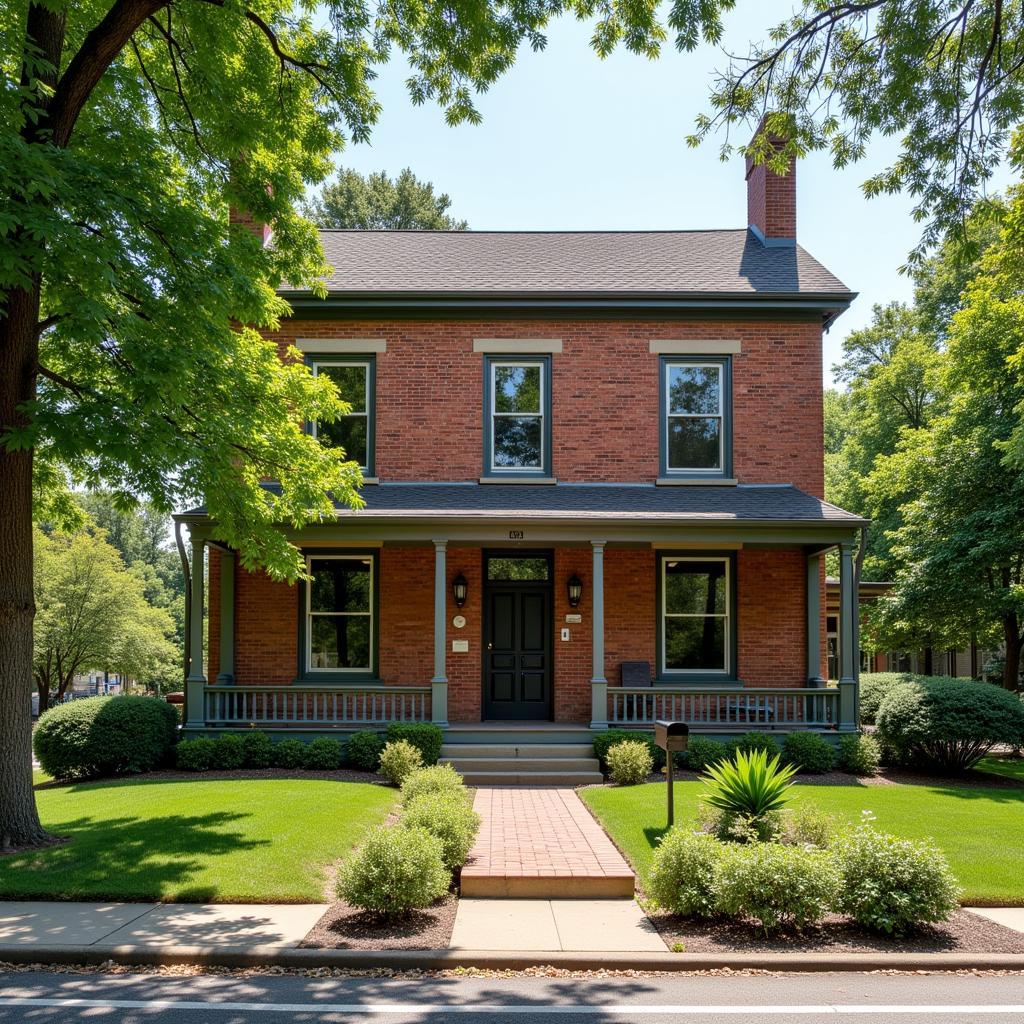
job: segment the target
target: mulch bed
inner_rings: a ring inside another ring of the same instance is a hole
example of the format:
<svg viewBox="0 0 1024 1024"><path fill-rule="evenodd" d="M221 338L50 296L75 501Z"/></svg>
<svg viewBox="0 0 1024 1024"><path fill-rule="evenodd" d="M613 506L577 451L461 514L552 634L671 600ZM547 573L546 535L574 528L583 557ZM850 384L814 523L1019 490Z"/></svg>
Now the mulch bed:
<svg viewBox="0 0 1024 1024"><path fill-rule="evenodd" d="M955 952L1024 953L1024 935L961 909L946 924L927 927L910 936L899 939L871 934L840 917L828 917L820 926L806 929L803 933L786 932L765 936L756 925L728 922L696 921L663 914L649 914L651 920L670 949L677 943L682 943L688 953L744 952L759 953L805 952L810 953L942 953Z"/></svg>
<svg viewBox="0 0 1024 1024"><path fill-rule="evenodd" d="M334 903L300 943L300 948L358 949L367 950L417 950L446 948L449 944L456 916L457 898L450 893L436 904L426 909L412 912L408 917L395 921L385 921L370 913L356 909L343 902Z"/></svg>
<svg viewBox="0 0 1024 1024"><path fill-rule="evenodd" d="M268 768L264 769L214 770L201 772L187 772L174 769L167 769L131 775L114 776L83 780L90 783L110 781L128 781L135 782L208 781L250 779L307 779L342 782L357 782L385 786L390 785L383 777L377 774L345 769L329 771L318 771L299 769ZM79 784L75 782L52 780L37 784L34 788L39 790Z"/></svg>

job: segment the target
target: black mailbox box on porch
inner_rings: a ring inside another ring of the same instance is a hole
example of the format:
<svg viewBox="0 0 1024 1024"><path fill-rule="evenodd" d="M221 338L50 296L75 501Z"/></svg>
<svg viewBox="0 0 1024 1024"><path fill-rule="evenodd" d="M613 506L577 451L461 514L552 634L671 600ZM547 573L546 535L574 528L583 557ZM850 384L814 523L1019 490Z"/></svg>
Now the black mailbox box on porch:
<svg viewBox="0 0 1024 1024"><path fill-rule="evenodd" d="M675 753L685 751L688 746L689 727L686 723L675 721L656 721L654 739L657 746L669 753Z"/></svg>

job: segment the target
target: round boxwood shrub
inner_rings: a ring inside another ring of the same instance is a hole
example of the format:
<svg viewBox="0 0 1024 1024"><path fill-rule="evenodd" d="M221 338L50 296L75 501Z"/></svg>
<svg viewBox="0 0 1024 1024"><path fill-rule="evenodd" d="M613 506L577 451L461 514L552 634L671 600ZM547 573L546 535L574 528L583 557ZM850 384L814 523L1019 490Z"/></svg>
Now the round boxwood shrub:
<svg viewBox="0 0 1024 1024"><path fill-rule="evenodd" d="M946 921L958 905L959 889L944 857L936 848L927 843L902 839L876 831L867 824L852 831L836 849L842 881L839 909L867 928L889 934L902 935L926 923Z"/></svg>
<svg viewBox="0 0 1024 1024"><path fill-rule="evenodd" d="M701 773L712 765L720 763L728 759L729 751L724 743L706 737L698 736L690 738L685 756L685 766L694 772Z"/></svg>
<svg viewBox="0 0 1024 1024"><path fill-rule="evenodd" d="M881 759L881 752L877 740L869 734L849 735L840 738L839 743L838 765L842 770L858 775L873 775L878 769Z"/></svg>
<svg viewBox="0 0 1024 1024"><path fill-rule="evenodd" d="M82 779L149 771L165 763L175 741L177 720L174 709L161 698L119 695L94 697L68 702L47 711L40 718L33 737L33 749L43 769L56 779Z"/></svg>
<svg viewBox="0 0 1024 1024"><path fill-rule="evenodd" d="M273 744L273 767L285 769L295 769L302 768L304 764L306 744L301 740L290 738Z"/></svg>
<svg viewBox="0 0 1024 1024"><path fill-rule="evenodd" d="M653 761L646 743L633 740L627 740L616 744L609 749L607 759L609 774L613 782L619 785L635 785L646 781L653 770Z"/></svg>
<svg viewBox="0 0 1024 1024"><path fill-rule="evenodd" d="M309 770L327 771L339 769L343 761L344 751L341 741L328 737L321 737L313 740L305 746L303 767Z"/></svg>
<svg viewBox="0 0 1024 1024"><path fill-rule="evenodd" d="M421 755L423 765L428 766L436 764L439 758L443 742L443 730L438 726L431 723L403 723L397 722L389 724L386 733L386 741L404 740L418 749Z"/></svg>
<svg viewBox="0 0 1024 1024"><path fill-rule="evenodd" d="M422 766L422 758L419 750L410 743L404 740L399 740L386 743L380 755L380 772L393 786L400 786L405 779L414 771Z"/></svg>
<svg viewBox="0 0 1024 1024"><path fill-rule="evenodd" d="M227 733L220 736L215 743L212 767L221 770L236 770L243 767L245 760L245 746L242 736Z"/></svg>
<svg viewBox="0 0 1024 1024"><path fill-rule="evenodd" d="M911 673L889 672L880 673L861 673L859 679L859 710L862 723L875 724L879 707L884 697L896 686L908 681L913 681L914 677Z"/></svg>
<svg viewBox="0 0 1024 1024"><path fill-rule="evenodd" d="M424 794L442 792L459 794L462 799L466 800L466 791L463 787L463 778L450 763L416 769L406 777L401 786L401 797L403 805Z"/></svg>
<svg viewBox="0 0 1024 1024"><path fill-rule="evenodd" d="M204 737L180 741L176 748L176 764L179 769L185 771L200 772L207 771L212 768L217 747L217 743L212 738Z"/></svg>
<svg viewBox="0 0 1024 1024"><path fill-rule="evenodd" d="M892 749L901 761L918 766L960 771L972 768L995 744L1024 745L1024 706L1016 695L997 686L935 677L901 683L890 691L881 702L877 717L878 737L884 747Z"/></svg>
<svg viewBox="0 0 1024 1024"><path fill-rule="evenodd" d="M802 772L812 774L821 774L831 771L834 766L836 758L836 749L818 734L807 732L794 732L787 736L783 745L783 755L785 760Z"/></svg>
<svg viewBox="0 0 1024 1024"><path fill-rule="evenodd" d="M684 827L675 827L662 837L654 855L646 889L654 905L672 913L685 916L710 917L715 913L714 879L723 846L710 834L692 831Z"/></svg>
<svg viewBox="0 0 1024 1024"><path fill-rule="evenodd" d="M402 828L422 828L434 835L441 843L443 860L447 869L453 870L464 863L474 843L481 820L458 791L441 791L422 794L404 805L401 820Z"/></svg>
<svg viewBox="0 0 1024 1024"><path fill-rule="evenodd" d="M800 928L819 922L837 903L840 885L840 874L831 853L809 847L798 847L769 842L725 846L715 876L714 886L717 910L730 916L756 920L766 932L785 926Z"/></svg>
<svg viewBox="0 0 1024 1024"><path fill-rule="evenodd" d="M782 752L778 743L774 737L766 733L758 732L749 732L725 744L729 759L733 759L738 752L749 754L763 751L769 759L778 755L781 761Z"/></svg>
<svg viewBox="0 0 1024 1024"><path fill-rule="evenodd" d="M244 767L254 769L263 769L272 767L274 763L273 742L268 734L257 730L245 732L241 737L244 751Z"/></svg>
<svg viewBox="0 0 1024 1024"><path fill-rule="evenodd" d="M602 771L608 772L607 754L613 746L625 741L645 743L652 759L653 766L656 770L664 767L666 760L666 753L654 743L653 734L644 732L622 729L610 729L596 734L592 742L594 753L600 764Z"/></svg>
<svg viewBox="0 0 1024 1024"><path fill-rule="evenodd" d="M350 905L387 918L403 916L413 909L428 907L448 891L450 876L444 865L441 841L425 829L416 827L400 828L381 827L372 832L363 847L344 865L339 874L338 895Z"/></svg>
<svg viewBox="0 0 1024 1024"><path fill-rule="evenodd" d="M367 772L374 772L378 770L380 757L384 744L377 732L361 731L352 735L348 740L346 746L346 757L349 763L356 769Z"/></svg>

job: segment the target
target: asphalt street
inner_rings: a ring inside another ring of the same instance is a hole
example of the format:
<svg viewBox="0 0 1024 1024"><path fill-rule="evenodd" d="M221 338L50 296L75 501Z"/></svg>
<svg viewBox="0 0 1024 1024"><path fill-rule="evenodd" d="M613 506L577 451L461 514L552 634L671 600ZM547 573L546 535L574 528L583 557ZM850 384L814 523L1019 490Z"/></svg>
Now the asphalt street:
<svg viewBox="0 0 1024 1024"><path fill-rule="evenodd" d="M39 972L0 974L0 1022L119 1024L282 1024L371 1021L387 1024L457 1020L541 1024L557 1021L578 1024L626 1021L637 1024L678 1020L693 1024L727 1021L731 1024L840 1021L944 1024L948 1021L1024 1022L1024 976L812 974L743 977L739 976L568 978L458 978L454 977L312 978L293 976L170 976L139 974L74 974Z"/></svg>

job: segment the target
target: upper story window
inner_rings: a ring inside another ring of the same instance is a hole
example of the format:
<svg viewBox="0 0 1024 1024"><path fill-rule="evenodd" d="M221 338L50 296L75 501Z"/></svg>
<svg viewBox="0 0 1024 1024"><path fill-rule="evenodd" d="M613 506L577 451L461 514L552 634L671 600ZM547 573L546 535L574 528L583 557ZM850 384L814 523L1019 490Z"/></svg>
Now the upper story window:
<svg viewBox="0 0 1024 1024"><path fill-rule="evenodd" d="M310 361L315 376L328 376L335 383L341 398L352 408L349 414L331 423L311 423L312 434L331 446L343 449L348 459L358 463L365 476L374 475L374 396L375 364L372 358L347 358L323 357Z"/></svg>
<svg viewBox="0 0 1024 1024"><path fill-rule="evenodd" d="M731 438L730 363L728 358L667 358L662 361L662 417L661 472L663 476L726 477L731 475Z"/></svg>
<svg viewBox="0 0 1024 1024"><path fill-rule="evenodd" d="M332 672L370 673L374 664L374 627L375 587L374 558L368 555L326 555L308 557L305 607L307 660L305 668L309 673Z"/></svg>
<svg viewBox="0 0 1024 1024"><path fill-rule="evenodd" d="M699 557L665 556L660 559L661 669L665 674L688 673L728 675L732 670L733 619L732 598L732 559L728 557Z"/></svg>
<svg viewBox="0 0 1024 1024"><path fill-rule="evenodd" d="M493 476L550 476L550 359L545 358L490 358L486 359L485 430L485 474Z"/></svg>

